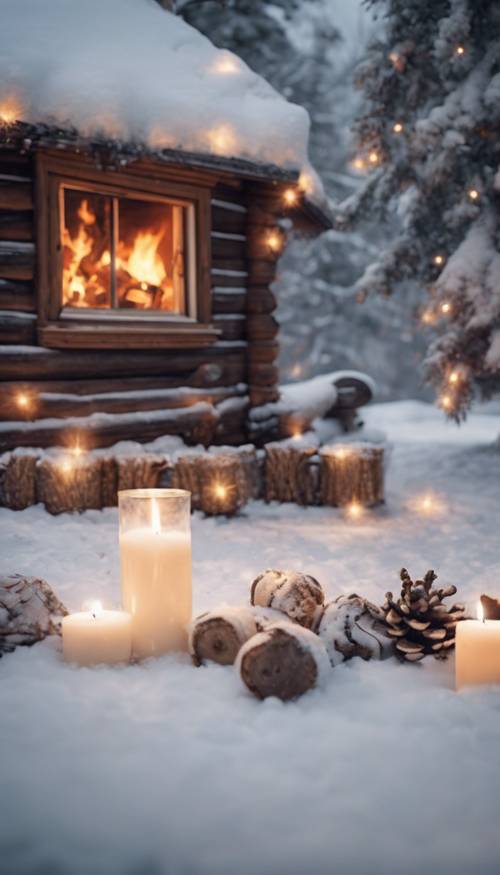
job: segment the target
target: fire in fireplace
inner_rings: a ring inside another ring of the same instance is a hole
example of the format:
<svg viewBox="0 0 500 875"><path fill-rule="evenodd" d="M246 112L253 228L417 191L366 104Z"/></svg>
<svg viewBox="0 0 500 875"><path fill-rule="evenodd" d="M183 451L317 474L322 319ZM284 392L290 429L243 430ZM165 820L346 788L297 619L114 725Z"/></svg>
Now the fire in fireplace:
<svg viewBox="0 0 500 875"><path fill-rule="evenodd" d="M61 213L63 254L62 298L63 308L83 308L100 311L111 310L159 311L174 314L186 314L186 241L189 229L189 204L172 201L120 196L90 191L64 186L62 190L62 207Z"/></svg>

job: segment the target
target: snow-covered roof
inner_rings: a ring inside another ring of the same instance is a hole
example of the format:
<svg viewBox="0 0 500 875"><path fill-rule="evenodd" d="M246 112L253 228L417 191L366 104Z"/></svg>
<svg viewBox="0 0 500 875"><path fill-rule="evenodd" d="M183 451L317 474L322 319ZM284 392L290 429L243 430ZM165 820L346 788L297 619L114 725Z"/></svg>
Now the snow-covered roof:
<svg viewBox="0 0 500 875"><path fill-rule="evenodd" d="M309 120L306 110L287 101L234 54L215 48L209 40L178 17L167 12L152 0L2 0L0 35L0 118L74 129L84 138L103 137L141 143L154 150L171 149L241 159L306 172L306 187L314 177L307 160Z"/></svg>

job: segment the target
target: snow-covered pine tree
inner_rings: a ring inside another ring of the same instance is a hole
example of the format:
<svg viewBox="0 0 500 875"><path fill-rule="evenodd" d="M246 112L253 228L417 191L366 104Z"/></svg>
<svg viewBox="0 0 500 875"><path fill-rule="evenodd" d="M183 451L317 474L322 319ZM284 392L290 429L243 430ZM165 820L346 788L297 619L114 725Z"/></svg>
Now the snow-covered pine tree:
<svg viewBox="0 0 500 875"><path fill-rule="evenodd" d="M339 223L349 226L371 213L386 218L398 217L398 233L367 269L358 284L358 292L362 297L375 290L387 294L414 282L427 293L420 314L421 323L429 330L429 343L424 368L428 380L438 388L440 406L457 421L464 417L474 395L489 397L500 390L500 6L497 0L367 0L369 6L384 14L386 25L358 69L357 81L364 91L364 111L355 126L357 168L368 173L365 184L339 209Z"/></svg>

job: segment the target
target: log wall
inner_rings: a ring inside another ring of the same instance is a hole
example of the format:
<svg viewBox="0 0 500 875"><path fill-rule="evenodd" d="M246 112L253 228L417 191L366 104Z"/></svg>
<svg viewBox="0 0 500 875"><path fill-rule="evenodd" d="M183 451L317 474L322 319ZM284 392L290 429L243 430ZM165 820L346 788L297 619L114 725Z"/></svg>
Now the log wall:
<svg viewBox="0 0 500 875"><path fill-rule="evenodd" d="M169 430L182 434L185 408L200 401L214 408L215 416L203 413L203 432L217 443L243 443L247 438L247 409L277 398L278 371L276 366L278 325L272 314L277 303L269 287L275 276L277 255L270 252L264 241L267 231L276 224L272 200L264 184L233 179L215 185L212 194L212 248L211 293L212 322L220 333L216 343L201 349L109 350L58 350L41 347L37 339L37 295L35 247L34 159L6 150L0 153L0 449L7 449L19 445L66 445L69 433L82 429L94 445L104 445L123 437L146 441ZM164 411L165 419L145 416L142 428L140 416L136 423L115 421L111 428L84 421L95 413L127 414ZM199 430L190 424L186 437L198 436ZM66 417L77 417L78 425L66 423ZM178 424L171 418L174 410L179 410Z"/></svg>

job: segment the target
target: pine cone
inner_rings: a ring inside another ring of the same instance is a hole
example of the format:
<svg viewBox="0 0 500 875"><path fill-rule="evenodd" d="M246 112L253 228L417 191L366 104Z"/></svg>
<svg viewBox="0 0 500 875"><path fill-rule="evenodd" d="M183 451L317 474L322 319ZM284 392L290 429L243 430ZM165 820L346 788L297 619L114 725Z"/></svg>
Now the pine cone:
<svg viewBox="0 0 500 875"><path fill-rule="evenodd" d="M455 594L457 590L453 585L440 589L434 588L433 584L437 577L433 570L428 570L422 580L412 581L407 570L403 568L400 573L402 584L400 599L395 600L391 592L387 592L385 602L381 608L367 602L368 610L386 629L388 635L394 639L394 649L396 654L402 661L417 662L429 654L444 660L455 643L455 624L464 618L465 610L463 605L454 604L449 608L443 603L446 598Z"/></svg>

